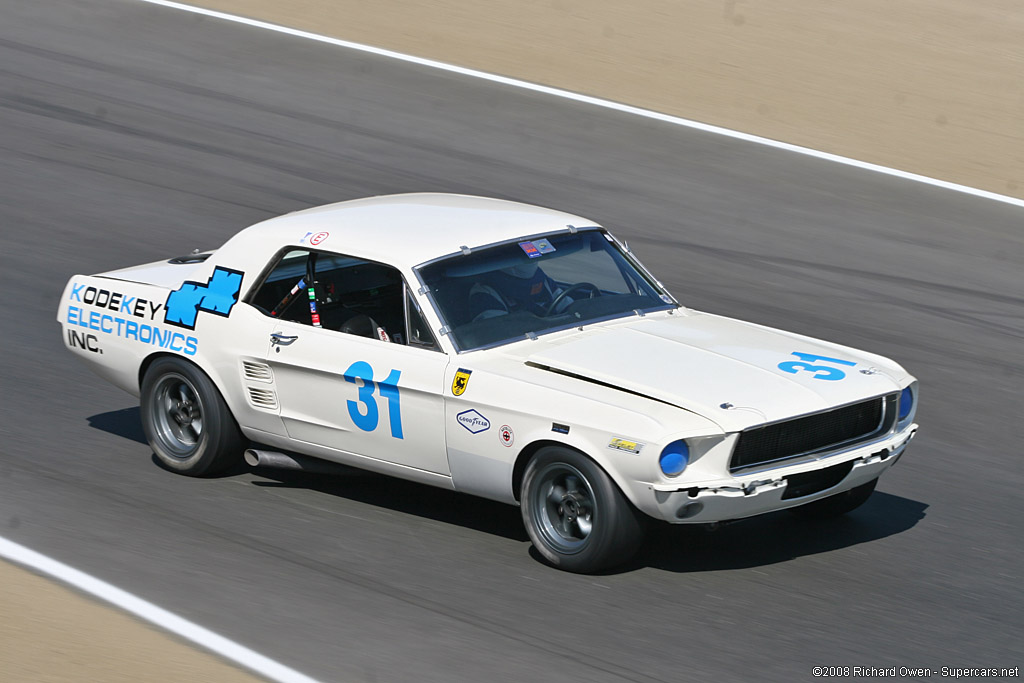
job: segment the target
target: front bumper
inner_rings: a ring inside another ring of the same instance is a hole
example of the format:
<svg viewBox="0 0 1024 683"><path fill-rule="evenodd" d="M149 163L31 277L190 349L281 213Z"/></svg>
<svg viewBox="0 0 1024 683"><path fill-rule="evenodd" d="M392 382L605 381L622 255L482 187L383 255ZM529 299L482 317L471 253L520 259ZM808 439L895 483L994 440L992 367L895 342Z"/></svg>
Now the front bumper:
<svg viewBox="0 0 1024 683"><path fill-rule="evenodd" d="M648 496L653 493L655 507L644 511L669 523L709 523L739 519L797 506L837 494L869 482L878 477L898 460L918 429L916 424L884 441L846 454L846 457L826 458L818 462L816 467L799 466L779 468L724 482L720 485L687 487L668 484L648 485ZM827 470L845 472L848 466L848 472L837 482L829 479ZM815 487L813 480L816 472L822 473L822 487ZM798 495L797 485L811 492L806 495ZM788 498L785 493L791 486L795 489Z"/></svg>

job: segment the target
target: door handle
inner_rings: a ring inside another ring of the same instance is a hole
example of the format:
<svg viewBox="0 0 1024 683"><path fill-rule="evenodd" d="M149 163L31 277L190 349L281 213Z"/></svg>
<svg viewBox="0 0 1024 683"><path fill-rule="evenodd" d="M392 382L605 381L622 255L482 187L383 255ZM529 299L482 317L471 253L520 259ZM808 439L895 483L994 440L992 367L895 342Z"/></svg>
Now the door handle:
<svg viewBox="0 0 1024 683"><path fill-rule="evenodd" d="M291 344L298 339L298 335L286 335L279 332L275 332L270 335L271 340L271 344L287 346Z"/></svg>

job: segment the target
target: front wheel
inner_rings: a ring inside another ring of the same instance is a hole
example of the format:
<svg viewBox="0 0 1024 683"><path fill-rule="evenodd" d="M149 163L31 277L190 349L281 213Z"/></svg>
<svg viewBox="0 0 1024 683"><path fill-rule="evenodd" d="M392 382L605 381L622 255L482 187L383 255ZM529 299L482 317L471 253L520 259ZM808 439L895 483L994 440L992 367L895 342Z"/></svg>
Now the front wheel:
<svg viewBox="0 0 1024 683"><path fill-rule="evenodd" d="M837 517L852 511L865 503L872 494L878 482L877 478L869 482L832 496L790 509L791 512L799 517L810 519L825 519Z"/></svg>
<svg viewBox="0 0 1024 683"><path fill-rule="evenodd" d="M591 573L626 562L633 556L643 541L644 527L641 515L625 498L618 488L598 465L578 452L559 447L544 447L536 453L527 467L522 484L520 500L524 524L534 546L545 559L558 568L577 573Z"/></svg>
<svg viewBox="0 0 1024 683"><path fill-rule="evenodd" d="M141 388L141 414L145 435L155 455L165 467L182 474L199 477L219 474L239 461L245 444L237 424L213 382L196 365L175 357L163 357L154 361L145 374Z"/></svg>

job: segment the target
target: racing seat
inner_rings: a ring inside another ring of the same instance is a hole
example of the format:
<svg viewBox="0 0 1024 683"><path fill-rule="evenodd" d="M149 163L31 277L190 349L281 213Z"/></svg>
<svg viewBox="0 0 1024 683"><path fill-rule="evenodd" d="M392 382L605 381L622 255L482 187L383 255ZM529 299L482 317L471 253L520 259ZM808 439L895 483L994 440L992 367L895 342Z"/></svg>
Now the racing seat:
<svg viewBox="0 0 1024 683"><path fill-rule="evenodd" d="M369 316L364 314L357 314L344 322L340 328L340 332L386 341L390 340L383 328L373 319Z"/></svg>

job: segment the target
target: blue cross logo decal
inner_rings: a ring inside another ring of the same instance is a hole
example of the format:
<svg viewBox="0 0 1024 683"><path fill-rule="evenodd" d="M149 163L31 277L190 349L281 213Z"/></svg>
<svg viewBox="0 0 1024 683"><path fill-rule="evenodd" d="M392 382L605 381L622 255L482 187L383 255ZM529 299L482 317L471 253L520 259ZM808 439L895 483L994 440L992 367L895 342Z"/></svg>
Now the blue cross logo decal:
<svg viewBox="0 0 1024 683"><path fill-rule="evenodd" d="M168 295L165 306L165 323L190 329L195 329L197 314L202 311L225 317L229 315L238 298L244 273L217 266L207 283L185 281L179 288Z"/></svg>

